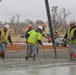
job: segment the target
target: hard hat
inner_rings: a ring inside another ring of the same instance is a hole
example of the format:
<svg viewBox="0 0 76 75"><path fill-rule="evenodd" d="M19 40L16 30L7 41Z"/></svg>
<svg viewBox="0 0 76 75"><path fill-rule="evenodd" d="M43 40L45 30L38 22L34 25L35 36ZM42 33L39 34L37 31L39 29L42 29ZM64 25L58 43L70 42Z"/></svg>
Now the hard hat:
<svg viewBox="0 0 76 75"><path fill-rule="evenodd" d="M42 26L38 26L39 29L43 30L43 27Z"/></svg>
<svg viewBox="0 0 76 75"><path fill-rule="evenodd" d="M71 24L75 24L75 20L71 20L70 23Z"/></svg>
<svg viewBox="0 0 76 75"><path fill-rule="evenodd" d="M30 29L34 28L33 27L31 24L27 27Z"/></svg>
<svg viewBox="0 0 76 75"><path fill-rule="evenodd" d="M4 27L8 29L9 29L9 25L7 23Z"/></svg>

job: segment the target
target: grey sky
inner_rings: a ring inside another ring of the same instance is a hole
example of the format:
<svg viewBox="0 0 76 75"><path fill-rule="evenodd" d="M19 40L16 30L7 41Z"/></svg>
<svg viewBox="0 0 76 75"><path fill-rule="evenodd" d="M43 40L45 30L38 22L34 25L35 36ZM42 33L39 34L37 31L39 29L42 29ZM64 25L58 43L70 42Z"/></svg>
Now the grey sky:
<svg viewBox="0 0 76 75"><path fill-rule="evenodd" d="M2 0L2 2L0 4L0 17L1 21L9 21L9 20L12 16L13 15L20 15L20 20L23 21L26 19L29 19L34 21L38 19L41 20L45 21L46 23L47 19L47 18L45 6L45 2L44 1L46 0ZM61 8L65 8L66 10L71 12L71 16L70 14L68 18L66 19L68 20L75 19L76 21L76 0L47 0L49 1L50 11L52 8L52 6L58 6L58 10L61 10Z"/></svg>

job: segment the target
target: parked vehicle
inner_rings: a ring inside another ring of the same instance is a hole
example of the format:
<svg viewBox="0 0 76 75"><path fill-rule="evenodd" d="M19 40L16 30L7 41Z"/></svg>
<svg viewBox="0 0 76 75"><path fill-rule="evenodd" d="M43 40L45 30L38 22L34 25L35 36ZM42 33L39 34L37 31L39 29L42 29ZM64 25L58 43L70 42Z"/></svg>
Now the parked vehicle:
<svg viewBox="0 0 76 75"><path fill-rule="evenodd" d="M64 38L60 37L58 38L56 38L55 41L57 47L60 45L64 47L65 47L69 44L68 43Z"/></svg>

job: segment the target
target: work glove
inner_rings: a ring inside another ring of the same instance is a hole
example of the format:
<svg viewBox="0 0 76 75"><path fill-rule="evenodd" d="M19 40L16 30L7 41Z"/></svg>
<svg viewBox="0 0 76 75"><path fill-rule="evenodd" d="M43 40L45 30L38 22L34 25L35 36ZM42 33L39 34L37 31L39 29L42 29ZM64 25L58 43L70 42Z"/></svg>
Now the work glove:
<svg viewBox="0 0 76 75"><path fill-rule="evenodd" d="M40 44L43 46L43 43Z"/></svg>
<svg viewBox="0 0 76 75"><path fill-rule="evenodd" d="M13 45L13 43L10 44Z"/></svg>
<svg viewBox="0 0 76 75"><path fill-rule="evenodd" d="M43 44L42 45L43 47Z"/></svg>
<svg viewBox="0 0 76 75"><path fill-rule="evenodd" d="M28 43L26 40L26 45Z"/></svg>

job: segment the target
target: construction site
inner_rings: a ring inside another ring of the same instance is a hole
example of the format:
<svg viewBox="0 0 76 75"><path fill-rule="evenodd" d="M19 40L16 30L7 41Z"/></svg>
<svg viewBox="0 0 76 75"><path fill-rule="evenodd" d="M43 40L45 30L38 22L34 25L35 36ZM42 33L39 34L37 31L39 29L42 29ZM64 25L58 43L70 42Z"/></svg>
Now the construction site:
<svg viewBox="0 0 76 75"><path fill-rule="evenodd" d="M76 75L76 28L75 13L76 15L75 10L71 10L74 9L75 9L76 1L70 0L71 1L66 0L62 1L46 0L0 0L0 75ZM71 17L67 17L71 14L72 11L72 13ZM74 4L72 7L71 4ZM69 1L69 5L68 3ZM63 7L65 8L62 8ZM68 11L69 10L71 11Z"/></svg>

